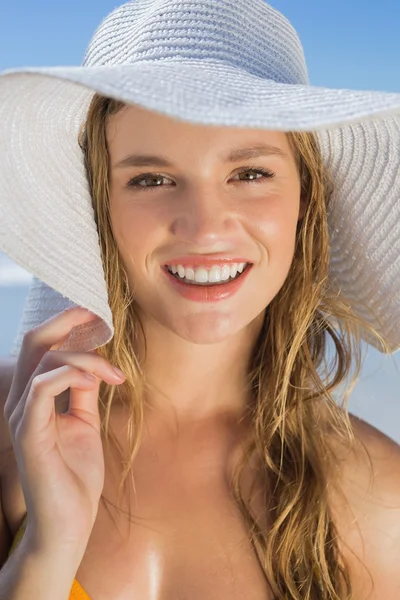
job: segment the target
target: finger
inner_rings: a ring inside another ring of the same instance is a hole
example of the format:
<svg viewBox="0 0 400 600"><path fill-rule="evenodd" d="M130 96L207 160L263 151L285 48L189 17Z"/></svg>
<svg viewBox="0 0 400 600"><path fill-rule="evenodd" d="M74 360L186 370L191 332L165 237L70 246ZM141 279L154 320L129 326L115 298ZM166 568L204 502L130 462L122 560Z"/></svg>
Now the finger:
<svg viewBox="0 0 400 600"><path fill-rule="evenodd" d="M28 383L22 395L11 413L9 414L8 419L12 418L17 421L21 419L24 412L24 408L34 379L38 376L52 371L58 368L66 365L77 368L81 371L94 374L96 377L105 381L111 385L117 385L122 383L125 378L120 378L106 359L94 353L84 353L53 351L47 351L38 366L32 374ZM65 390L62 395L63 413L69 408L69 403L71 399L71 391ZM59 410L60 406L60 396L58 396L57 403Z"/></svg>
<svg viewBox="0 0 400 600"><path fill-rule="evenodd" d="M66 364L75 367L92 374L106 381L111 384L121 383L121 379L107 359L95 353L89 352L84 352L48 351L43 357L34 373L35 375L52 370Z"/></svg>
<svg viewBox="0 0 400 600"><path fill-rule="evenodd" d="M54 397L69 388L73 389L76 388L85 390L93 389L98 385L95 378L88 374L66 365L52 371L36 376L33 381L26 400L23 413L18 421L13 414L10 423L15 433L17 429L24 444L38 443L43 433L48 434L48 426L55 417ZM97 394L92 394L91 402L97 407Z"/></svg>
<svg viewBox="0 0 400 600"><path fill-rule="evenodd" d="M99 356L97 352L87 352L83 353L59 351L51 351L45 354L35 374L52 370L64 364L68 364L86 372L94 374L99 380L103 380L110 385L120 385L125 379L125 377L121 378L117 374L112 366L104 357ZM56 413L71 413L75 407L75 403L70 389L55 398Z"/></svg>
<svg viewBox="0 0 400 600"><path fill-rule="evenodd" d="M94 314L80 307L74 307L50 318L35 328L31 329L25 334L20 353L18 357L9 395L4 409L4 413L8 419L14 411L21 397L25 391L30 381L31 377L41 360L43 356L53 345L57 345L61 340L66 338L74 327L97 318Z"/></svg>
<svg viewBox="0 0 400 600"><path fill-rule="evenodd" d="M55 315L27 332L24 337L19 358L26 369L30 372L36 367L43 355L53 347L61 346L64 341L70 334L73 328L95 319L98 317L83 307L73 307Z"/></svg>
<svg viewBox="0 0 400 600"><path fill-rule="evenodd" d="M70 389L68 410L66 414L85 421L90 424L100 433L100 421L98 401L99 391L101 379L95 378L94 386L88 390L84 390L77 387L73 387Z"/></svg>

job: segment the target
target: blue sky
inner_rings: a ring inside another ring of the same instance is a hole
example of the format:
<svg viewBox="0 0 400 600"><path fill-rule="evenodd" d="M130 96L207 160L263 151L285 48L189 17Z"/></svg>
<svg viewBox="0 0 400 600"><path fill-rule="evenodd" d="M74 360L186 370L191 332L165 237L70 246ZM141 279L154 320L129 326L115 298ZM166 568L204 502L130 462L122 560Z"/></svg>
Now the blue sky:
<svg viewBox="0 0 400 600"><path fill-rule="evenodd" d="M400 92L400 4L399 0L382 0L378 2L355 0L272 0L271 4L286 15L298 31L305 50L311 84L332 87ZM20 0L16 2L0 0L0 71L14 67L32 66L77 65L81 63L87 45L98 23L121 2L112 0L69 0L65 2L33 0ZM351 412L357 414L400 442L400 350L395 356L395 361L370 348L362 372L361 379L350 399ZM0 300L0 310L7 305Z"/></svg>
<svg viewBox="0 0 400 600"><path fill-rule="evenodd" d="M298 31L305 50L311 82L315 85L400 92L400 37L399 33L400 13L400 2L396 0L382 0L375 2L348 0L323 1L319 0L272 0L271 4L288 17ZM14 3L3 0L0 4L0 69L31 65L72 65L81 63L88 42L99 22L121 2L110 0L71 0L67 2L20 0Z"/></svg>

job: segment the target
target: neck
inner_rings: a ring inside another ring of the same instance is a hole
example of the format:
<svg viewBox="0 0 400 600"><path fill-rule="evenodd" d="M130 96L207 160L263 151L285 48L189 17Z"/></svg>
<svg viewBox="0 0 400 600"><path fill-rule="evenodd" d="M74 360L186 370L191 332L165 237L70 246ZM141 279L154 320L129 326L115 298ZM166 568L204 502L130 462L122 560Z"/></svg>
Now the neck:
<svg viewBox="0 0 400 600"><path fill-rule="evenodd" d="M214 421L220 418L233 417L241 420L250 400L250 393L247 389L247 377L251 355L262 326L264 314L262 314L243 330L222 342L211 344L196 344L186 341L154 321L144 323L147 351L143 366L147 383L146 404L147 410L151 416L158 415L172 422L183 424L201 421Z"/></svg>

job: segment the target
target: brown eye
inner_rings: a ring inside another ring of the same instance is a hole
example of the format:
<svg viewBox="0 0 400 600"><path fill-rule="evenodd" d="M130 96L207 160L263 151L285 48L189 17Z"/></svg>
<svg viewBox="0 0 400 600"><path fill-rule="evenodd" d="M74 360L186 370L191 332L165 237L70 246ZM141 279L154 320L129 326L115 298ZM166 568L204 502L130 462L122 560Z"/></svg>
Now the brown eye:
<svg viewBox="0 0 400 600"><path fill-rule="evenodd" d="M145 190L158 187L162 187L162 180L167 179L167 178L159 174L153 173L143 174L137 177L130 180L127 185L129 187L139 188ZM148 182L148 185L143 185L139 182L144 182L142 181Z"/></svg>
<svg viewBox="0 0 400 600"><path fill-rule="evenodd" d="M168 178L158 173L144 173L130 180L127 185L128 188L133 188L137 191L148 191L158 188L165 187L162 182L164 180L168 180ZM237 181L251 182L253 184L263 183L266 179L273 178L276 174L261 167L243 167L236 175L240 177ZM148 182L143 185L142 182ZM261 177L257 177L257 175L261 175ZM243 178L239 176L243 175Z"/></svg>
<svg viewBox="0 0 400 600"><path fill-rule="evenodd" d="M261 182L265 179L274 177L275 174L273 172L260 167L252 168L246 167L237 173L238 176L244 175L245 177L238 180L242 181ZM256 177L257 173L263 176L261 177ZM250 178L249 176L250 173Z"/></svg>

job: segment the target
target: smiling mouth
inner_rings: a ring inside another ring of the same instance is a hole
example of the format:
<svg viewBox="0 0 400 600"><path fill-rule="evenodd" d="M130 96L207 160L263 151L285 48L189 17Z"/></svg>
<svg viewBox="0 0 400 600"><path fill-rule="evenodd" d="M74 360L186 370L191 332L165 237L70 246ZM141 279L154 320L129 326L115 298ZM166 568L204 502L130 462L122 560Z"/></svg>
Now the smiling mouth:
<svg viewBox="0 0 400 600"><path fill-rule="evenodd" d="M188 285L204 287L217 286L222 286L238 279L252 267L252 263L246 263L245 267L243 268L242 272L237 272L235 276L230 276L226 279L218 281L208 281L204 282L186 278L187 277L182 277L177 273L173 273L170 267L165 266L164 268L168 271L169 274L180 282Z"/></svg>

